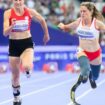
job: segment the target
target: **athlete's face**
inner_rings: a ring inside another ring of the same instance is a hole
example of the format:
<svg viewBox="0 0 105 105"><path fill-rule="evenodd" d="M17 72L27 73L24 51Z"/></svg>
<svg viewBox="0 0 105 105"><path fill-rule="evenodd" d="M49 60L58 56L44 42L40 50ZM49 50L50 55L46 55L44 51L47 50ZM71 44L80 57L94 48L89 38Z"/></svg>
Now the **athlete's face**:
<svg viewBox="0 0 105 105"><path fill-rule="evenodd" d="M88 10L86 6L81 6L80 9L80 15L82 19L85 19L93 17L92 16L92 15L91 11Z"/></svg>
<svg viewBox="0 0 105 105"><path fill-rule="evenodd" d="M13 0L14 7L17 8L21 8L24 4L24 0Z"/></svg>

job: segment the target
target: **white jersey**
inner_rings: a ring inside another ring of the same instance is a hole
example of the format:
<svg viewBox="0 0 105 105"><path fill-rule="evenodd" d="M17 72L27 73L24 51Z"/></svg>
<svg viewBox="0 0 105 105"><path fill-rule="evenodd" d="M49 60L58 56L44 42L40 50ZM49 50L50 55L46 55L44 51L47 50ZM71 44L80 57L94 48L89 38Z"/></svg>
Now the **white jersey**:
<svg viewBox="0 0 105 105"><path fill-rule="evenodd" d="M76 30L77 35L78 34L80 39L87 39L91 40L95 39L99 39L99 30L96 29L95 24L96 19L94 18L90 27L86 26L84 26L82 25L82 21L81 19L78 27Z"/></svg>

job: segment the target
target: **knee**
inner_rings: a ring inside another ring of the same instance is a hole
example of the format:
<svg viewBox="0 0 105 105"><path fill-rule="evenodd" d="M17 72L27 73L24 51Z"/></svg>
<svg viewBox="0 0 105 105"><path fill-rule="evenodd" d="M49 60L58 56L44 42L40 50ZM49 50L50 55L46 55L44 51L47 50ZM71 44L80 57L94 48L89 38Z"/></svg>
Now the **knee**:
<svg viewBox="0 0 105 105"><path fill-rule="evenodd" d="M15 81L19 80L20 74L19 68L13 68L11 69L12 73L12 79Z"/></svg>
<svg viewBox="0 0 105 105"><path fill-rule="evenodd" d="M89 65L83 65L85 66L81 69L85 69L83 70L89 73L91 69Z"/></svg>
<svg viewBox="0 0 105 105"><path fill-rule="evenodd" d="M82 76L81 74L81 81L82 83L86 83L88 80L88 76Z"/></svg>
<svg viewBox="0 0 105 105"><path fill-rule="evenodd" d="M22 69L25 70L31 70L32 68L32 64L22 64Z"/></svg>
<svg viewBox="0 0 105 105"><path fill-rule="evenodd" d="M90 68L90 67L86 65L87 66L83 66L81 69L81 75L84 76L88 77L89 76Z"/></svg>
<svg viewBox="0 0 105 105"><path fill-rule="evenodd" d="M97 75L93 75L93 80L97 80L99 78L99 74L95 74Z"/></svg>

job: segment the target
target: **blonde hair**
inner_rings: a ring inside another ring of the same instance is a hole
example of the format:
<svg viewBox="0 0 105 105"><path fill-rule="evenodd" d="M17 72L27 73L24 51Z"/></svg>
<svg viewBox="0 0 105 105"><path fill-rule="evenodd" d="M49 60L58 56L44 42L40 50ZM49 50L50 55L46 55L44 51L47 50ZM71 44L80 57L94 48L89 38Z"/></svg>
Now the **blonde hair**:
<svg viewBox="0 0 105 105"><path fill-rule="evenodd" d="M92 2L83 2L79 5L82 6L88 7L87 8L91 13L92 11L92 18L94 18L94 17L99 20L102 21L104 21L104 18L102 14L100 14L102 13L98 11L94 3Z"/></svg>

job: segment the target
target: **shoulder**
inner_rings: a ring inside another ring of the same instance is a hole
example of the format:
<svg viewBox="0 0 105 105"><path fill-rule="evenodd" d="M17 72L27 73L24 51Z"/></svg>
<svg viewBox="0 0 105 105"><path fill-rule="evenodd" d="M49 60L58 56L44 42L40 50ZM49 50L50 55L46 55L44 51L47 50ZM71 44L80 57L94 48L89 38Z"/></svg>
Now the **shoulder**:
<svg viewBox="0 0 105 105"><path fill-rule="evenodd" d="M7 9L9 10L5 10L4 13L7 14L11 13L11 9Z"/></svg>
<svg viewBox="0 0 105 105"><path fill-rule="evenodd" d="M25 12L27 12L30 16L32 19L32 10L34 9L31 9L26 6L24 6L25 10Z"/></svg>
<svg viewBox="0 0 105 105"><path fill-rule="evenodd" d="M96 24L103 24L103 22L97 19L95 19Z"/></svg>
<svg viewBox="0 0 105 105"><path fill-rule="evenodd" d="M76 21L78 25L82 20L81 18L77 18Z"/></svg>
<svg viewBox="0 0 105 105"><path fill-rule="evenodd" d="M28 10L30 14L37 13L37 11L33 9L27 8L27 10Z"/></svg>
<svg viewBox="0 0 105 105"><path fill-rule="evenodd" d="M27 8L29 12L31 17L38 17L36 16L40 17L41 15L34 9Z"/></svg>
<svg viewBox="0 0 105 105"><path fill-rule="evenodd" d="M11 9L6 10L4 12L4 16L9 17L10 17L11 13Z"/></svg>
<svg viewBox="0 0 105 105"><path fill-rule="evenodd" d="M31 9L25 6L24 5L25 10L29 11L29 13Z"/></svg>
<svg viewBox="0 0 105 105"><path fill-rule="evenodd" d="M100 27L104 27L104 23L101 21L97 19L95 19L95 24L98 29L100 29Z"/></svg>
<svg viewBox="0 0 105 105"><path fill-rule="evenodd" d="M26 6L24 6L25 10L27 10L30 14L34 9L29 8Z"/></svg>
<svg viewBox="0 0 105 105"><path fill-rule="evenodd" d="M35 10L27 7L26 9L29 13L31 16L32 16Z"/></svg>

